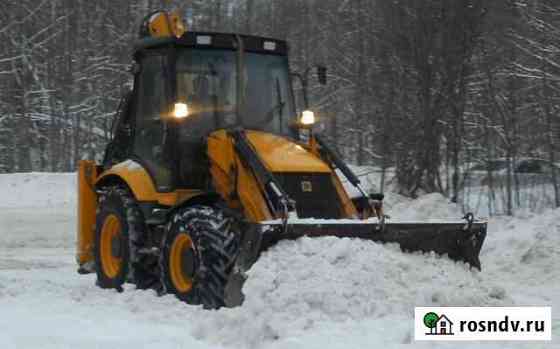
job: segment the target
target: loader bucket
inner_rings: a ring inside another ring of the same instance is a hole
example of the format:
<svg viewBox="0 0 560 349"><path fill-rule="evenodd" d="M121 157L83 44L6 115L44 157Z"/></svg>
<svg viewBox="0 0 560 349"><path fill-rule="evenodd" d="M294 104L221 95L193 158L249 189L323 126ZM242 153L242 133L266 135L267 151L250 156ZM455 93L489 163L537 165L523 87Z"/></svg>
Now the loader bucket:
<svg viewBox="0 0 560 349"><path fill-rule="evenodd" d="M242 244L242 249L237 263L246 271L258 258L261 252L281 240L288 239L296 239L303 236L315 237L326 236L332 236L364 239L386 243L398 243L402 251L409 252L419 251L426 252L433 251L438 254L443 255L447 254L452 260L466 262L472 267L481 270L479 255L483 242L486 236L487 222L455 223L388 223L384 224L374 223L340 223L336 221L330 223L290 223L285 226L281 223L248 224Z"/></svg>

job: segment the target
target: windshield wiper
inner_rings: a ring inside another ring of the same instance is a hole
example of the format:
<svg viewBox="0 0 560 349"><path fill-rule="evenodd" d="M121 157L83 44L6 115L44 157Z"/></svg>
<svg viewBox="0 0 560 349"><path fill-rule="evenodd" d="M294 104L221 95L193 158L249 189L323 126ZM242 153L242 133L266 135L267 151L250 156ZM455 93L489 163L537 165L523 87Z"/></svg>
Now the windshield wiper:
<svg viewBox="0 0 560 349"><path fill-rule="evenodd" d="M283 113L283 109L285 105L285 102L278 102L273 108L267 112L266 117L266 123L270 122L273 118L276 111L280 111L280 117Z"/></svg>
<svg viewBox="0 0 560 349"><path fill-rule="evenodd" d="M244 68L244 43L242 37L236 33L235 37L237 42L237 78L237 89L236 93L237 99L237 123L235 124L240 124L242 119L241 115L244 108L245 93Z"/></svg>
<svg viewBox="0 0 560 349"><path fill-rule="evenodd" d="M278 77L277 79L276 77L275 82L277 93L277 104L269 111L267 113L265 117L265 121L264 123L265 125L272 121L274 117L274 113L277 111L279 112L280 126L280 132L284 131L282 129L283 121L282 119L284 108L286 104L282 99L280 84Z"/></svg>
<svg viewBox="0 0 560 349"><path fill-rule="evenodd" d="M275 80L276 86L277 95L278 99L279 115L280 132L282 133L283 131L282 127L283 123L282 116L283 118L283 112L285 103L282 99L281 89L280 84L279 78L277 76Z"/></svg>

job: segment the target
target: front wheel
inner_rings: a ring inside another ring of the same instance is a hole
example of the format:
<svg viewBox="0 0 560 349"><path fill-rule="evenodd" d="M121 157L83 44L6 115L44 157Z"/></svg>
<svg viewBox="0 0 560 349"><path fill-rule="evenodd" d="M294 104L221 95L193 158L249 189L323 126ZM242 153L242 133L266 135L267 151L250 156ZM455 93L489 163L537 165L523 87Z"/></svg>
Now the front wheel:
<svg viewBox="0 0 560 349"><path fill-rule="evenodd" d="M172 216L162 243L162 251L160 258L161 282L166 292L175 294L180 300L190 304L201 304L208 309L215 309L226 305L226 288L234 268L234 264L239 251L239 234L235 219L226 215L222 209L216 207L202 206L194 206L179 210Z"/></svg>

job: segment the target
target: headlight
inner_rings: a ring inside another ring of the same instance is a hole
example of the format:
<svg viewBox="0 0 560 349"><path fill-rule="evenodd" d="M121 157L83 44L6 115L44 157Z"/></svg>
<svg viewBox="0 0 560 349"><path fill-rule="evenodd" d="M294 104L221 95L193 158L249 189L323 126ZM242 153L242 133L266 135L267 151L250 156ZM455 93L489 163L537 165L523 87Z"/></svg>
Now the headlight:
<svg viewBox="0 0 560 349"><path fill-rule="evenodd" d="M187 117L189 113L188 106L186 103L175 103L174 107L173 116L177 118L182 118Z"/></svg>
<svg viewBox="0 0 560 349"><path fill-rule="evenodd" d="M302 112L302 115L300 120L301 124L306 125L311 125L315 123L315 119L314 112L313 112L309 110L306 110Z"/></svg>

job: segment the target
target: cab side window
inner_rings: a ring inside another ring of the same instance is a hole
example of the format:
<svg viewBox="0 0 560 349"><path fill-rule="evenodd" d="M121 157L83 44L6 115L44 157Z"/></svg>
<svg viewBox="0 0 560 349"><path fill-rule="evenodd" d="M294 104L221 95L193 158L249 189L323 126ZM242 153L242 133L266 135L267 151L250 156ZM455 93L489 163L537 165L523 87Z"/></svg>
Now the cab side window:
<svg viewBox="0 0 560 349"><path fill-rule="evenodd" d="M111 128L111 139L106 149L103 164L106 169L116 164L125 160L129 157L131 149L132 133L132 129L130 121L132 93L128 91L122 98L116 113L113 118Z"/></svg>
<svg viewBox="0 0 560 349"><path fill-rule="evenodd" d="M171 169L169 164L168 157L163 148L164 142L164 129L165 125L162 119L162 115L167 112L168 107L165 77L165 57L158 55L143 57L142 66L138 80L136 99L136 114L135 133L134 152L143 162L152 176L159 191L165 191L170 189L172 185Z"/></svg>

